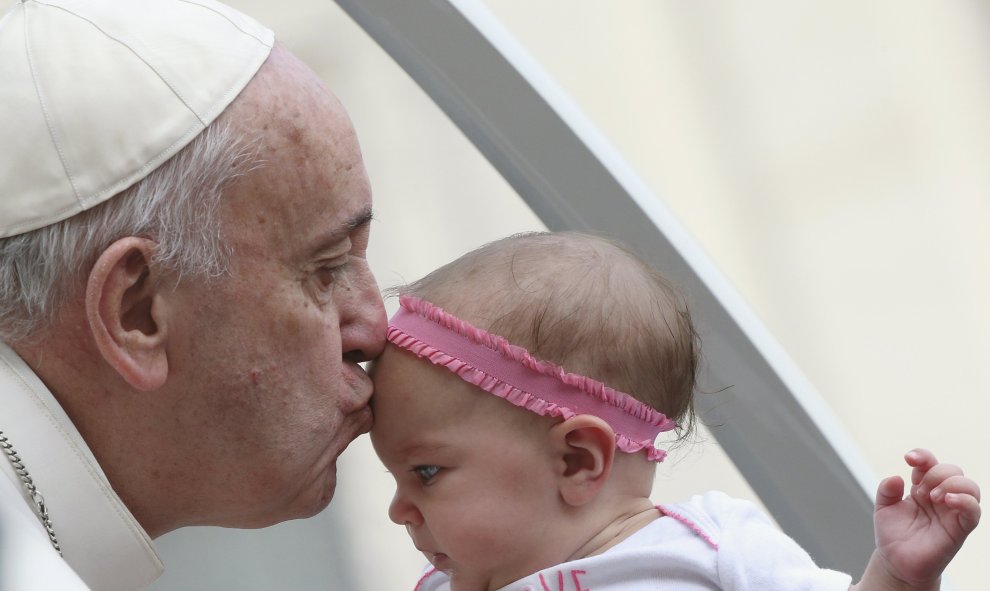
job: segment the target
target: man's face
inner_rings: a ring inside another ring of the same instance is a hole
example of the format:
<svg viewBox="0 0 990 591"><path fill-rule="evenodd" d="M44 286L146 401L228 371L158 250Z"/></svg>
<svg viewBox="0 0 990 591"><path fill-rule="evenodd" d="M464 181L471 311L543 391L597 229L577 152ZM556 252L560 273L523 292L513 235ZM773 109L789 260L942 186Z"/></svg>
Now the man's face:
<svg viewBox="0 0 990 591"><path fill-rule="evenodd" d="M179 285L172 316L181 318L169 327L169 376L177 404L176 447L194 445L184 497L196 522L241 527L260 527L287 519L312 516L329 504L336 482L336 459L349 442L370 428L372 417L367 405L373 386L357 362L378 356L384 343L385 317L380 295L366 259L371 205L370 187L352 126L339 102L294 58L277 50L224 117L259 136L261 166L235 181L225 193L222 214L224 239L232 250L230 274L213 285Z"/></svg>

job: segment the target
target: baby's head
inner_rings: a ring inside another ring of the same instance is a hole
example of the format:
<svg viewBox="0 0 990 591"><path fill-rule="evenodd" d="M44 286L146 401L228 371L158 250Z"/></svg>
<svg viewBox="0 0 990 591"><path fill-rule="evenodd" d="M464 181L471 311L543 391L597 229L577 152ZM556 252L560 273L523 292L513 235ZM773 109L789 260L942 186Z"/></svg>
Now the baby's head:
<svg viewBox="0 0 990 591"><path fill-rule="evenodd" d="M406 526L418 548L441 570L449 571L454 590L497 588L538 569L569 559L618 513L649 496L654 470L649 458L663 457L649 445L652 435L670 424L660 413L689 430L693 420L692 398L698 345L686 307L667 281L623 249L601 239L570 233L518 235L491 243L446 265L417 282L399 289L417 314L436 317L481 341L487 331L526 351L514 350L513 364L525 356L530 369L541 360L608 386L595 395L623 399L622 391L652 408L628 401L636 416L630 437L618 436L617 422L588 414L559 413L443 350L393 329L385 354L373 365L375 425L372 430L373 444L398 483L389 517ZM642 430L651 432L644 450ZM634 453L616 453L618 446Z"/></svg>

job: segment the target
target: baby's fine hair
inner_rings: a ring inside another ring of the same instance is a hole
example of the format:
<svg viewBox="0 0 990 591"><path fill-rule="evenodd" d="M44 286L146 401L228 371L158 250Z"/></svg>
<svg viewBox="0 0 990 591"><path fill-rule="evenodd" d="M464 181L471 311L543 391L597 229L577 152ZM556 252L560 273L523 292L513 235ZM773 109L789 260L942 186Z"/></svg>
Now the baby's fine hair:
<svg viewBox="0 0 990 591"><path fill-rule="evenodd" d="M567 371L589 376L652 406L678 423L680 437L688 436L694 425L693 397L700 345L684 299L669 281L618 243L589 235L569 232L520 233L485 245L441 267L420 280L391 290L425 299L468 322L527 349L534 357L555 363Z"/></svg>

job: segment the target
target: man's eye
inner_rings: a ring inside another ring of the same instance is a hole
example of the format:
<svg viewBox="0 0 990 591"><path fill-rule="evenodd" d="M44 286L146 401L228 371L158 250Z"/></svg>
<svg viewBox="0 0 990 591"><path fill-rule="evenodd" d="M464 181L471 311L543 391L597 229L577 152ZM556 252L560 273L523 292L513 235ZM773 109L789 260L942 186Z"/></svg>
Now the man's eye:
<svg viewBox="0 0 990 591"><path fill-rule="evenodd" d="M413 468L413 470L424 484L428 484L440 471L440 467L433 465L424 465Z"/></svg>
<svg viewBox="0 0 990 591"><path fill-rule="evenodd" d="M339 265L337 266L323 266L318 268L315 273L316 278L322 287L330 287L336 280L343 267Z"/></svg>

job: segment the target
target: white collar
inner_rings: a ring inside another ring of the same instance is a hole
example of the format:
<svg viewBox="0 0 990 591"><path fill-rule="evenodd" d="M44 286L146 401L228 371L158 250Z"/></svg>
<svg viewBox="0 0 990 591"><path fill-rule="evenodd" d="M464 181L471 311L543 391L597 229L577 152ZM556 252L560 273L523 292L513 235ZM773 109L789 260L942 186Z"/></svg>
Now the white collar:
<svg viewBox="0 0 990 591"><path fill-rule="evenodd" d="M150 538L113 490L88 446L49 390L22 359L6 343L0 342L0 427L16 450L43 497L66 561L91 588L103 590L130 590L144 588L161 575L164 566ZM22 488L7 458L0 458L0 470ZM25 491L25 502L31 503Z"/></svg>

